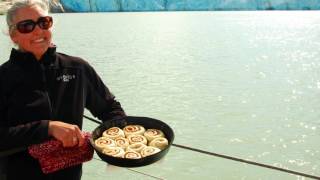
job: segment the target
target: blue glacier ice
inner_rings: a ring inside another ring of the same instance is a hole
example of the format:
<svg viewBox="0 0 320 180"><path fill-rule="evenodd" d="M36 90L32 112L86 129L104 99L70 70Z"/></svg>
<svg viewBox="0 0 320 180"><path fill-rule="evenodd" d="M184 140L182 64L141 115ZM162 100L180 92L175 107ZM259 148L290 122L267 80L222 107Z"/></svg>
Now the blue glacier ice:
<svg viewBox="0 0 320 180"><path fill-rule="evenodd" d="M66 11L73 12L98 12L121 11L187 11L220 10L320 10L320 0L60 0L60 2Z"/></svg>
<svg viewBox="0 0 320 180"><path fill-rule="evenodd" d="M161 11L165 10L165 4L166 0L122 0L120 1L121 11Z"/></svg>
<svg viewBox="0 0 320 180"><path fill-rule="evenodd" d="M120 5L119 0L91 0L89 1L90 5L91 12L100 12L119 11L120 9Z"/></svg>
<svg viewBox="0 0 320 180"><path fill-rule="evenodd" d="M60 2L62 5L65 11L72 12L90 12L91 10L90 1L88 0L60 0Z"/></svg>
<svg viewBox="0 0 320 180"><path fill-rule="evenodd" d="M166 9L169 10L173 11L180 10L194 10L192 11L201 10L255 10L257 6L256 4L257 4L255 0L248 0L244 1L238 0L168 0L167 3Z"/></svg>

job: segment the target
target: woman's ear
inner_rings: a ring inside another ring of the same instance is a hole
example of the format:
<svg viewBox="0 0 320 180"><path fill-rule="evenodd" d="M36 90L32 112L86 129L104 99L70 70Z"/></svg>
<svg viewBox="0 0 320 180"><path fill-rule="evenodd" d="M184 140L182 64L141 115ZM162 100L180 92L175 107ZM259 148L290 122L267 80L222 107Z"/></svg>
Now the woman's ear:
<svg viewBox="0 0 320 180"><path fill-rule="evenodd" d="M13 30L9 30L9 35L12 41L16 44L17 42L16 34Z"/></svg>

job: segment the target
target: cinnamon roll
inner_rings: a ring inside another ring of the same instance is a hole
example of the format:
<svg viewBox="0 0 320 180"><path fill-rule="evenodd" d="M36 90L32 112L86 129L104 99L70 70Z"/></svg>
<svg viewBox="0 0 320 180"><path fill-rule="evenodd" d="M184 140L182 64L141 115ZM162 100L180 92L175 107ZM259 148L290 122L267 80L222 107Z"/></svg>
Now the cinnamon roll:
<svg viewBox="0 0 320 180"><path fill-rule="evenodd" d="M122 129L121 129L117 127L112 127L104 131L102 135L103 137L107 137L113 139L120 137L125 137L125 135Z"/></svg>
<svg viewBox="0 0 320 180"><path fill-rule="evenodd" d="M124 156L125 151L120 147L111 147L103 149L102 153L103 153L110 156L123 158Z"/></svg>
<svg viewBox="0 0 320 180"><path fill-rule="evenodd" d="M134 143L136 144L131 144L128 146L127 146L126 150L129 151L134 151L140 153L140 151L146 147L146 145L142 143Z"/></svg>
<svg viewBox="0 0 320 180"><path fill-rule="evenodd" d="M128 135L128 140L130 144L141 143L145 144L146 145L147 145L147 141L146 137L145 137L142 135L130 135L129 137Z"/></svg>
<svg viewBox="0 0 320 180"><path fill-rule="evenodd" d="M124 158L131 159L140 159L141 157L140 153L133 151L126 151L124 154Z"/></svg>
<svg viewBox="0 0 320 180"><path fill-rule="evenodd" d="M128 137L130 135L134 134L138 134L143 135L144 131L145 133L145 128L143 126L139 125L128 125L124 127L123 130L126 137Z"/></svg>
<svg viewBox="0 0 320 180"><path fill-rule="evenodd" d="M144 157L152 155L157 153L161 151L159 148L151 146L147 146L143 149L142 149L140 153L142 157Z"/></svg>
<svg viewBox="0 0 320 180"><path fill-rule="evenodd" d="M153 139L160 137L164 137L164 133L160 130L156 129L147 129L144 133L144 135L150 143Z"/></svg>
<svg viewBox="0 0 320 180"><path fill-rule="evenodd" d="M111 147L115 147L116 145L113 139L112 139L105 137L101 137L97 139L96 139L94 143L97 149L99 149L101 151L106 148Z"/></svg>
<svg viewBox="0 0 320 180"><path fill-rule="evenodd" d="M123 137L119 137L115 139L115 142L116 146L120 147L124 149L126 149L127 146L129 146L129 140Z"/></svg>
<svg viewBox="0 0 320 180"><path fill-rule="evenodd" d="M149 147L150 146L156 147L162 150L166 148L168 145L168 141L167 139L163 137L158 137L160 138L156 138L149 143Z"/></svg>

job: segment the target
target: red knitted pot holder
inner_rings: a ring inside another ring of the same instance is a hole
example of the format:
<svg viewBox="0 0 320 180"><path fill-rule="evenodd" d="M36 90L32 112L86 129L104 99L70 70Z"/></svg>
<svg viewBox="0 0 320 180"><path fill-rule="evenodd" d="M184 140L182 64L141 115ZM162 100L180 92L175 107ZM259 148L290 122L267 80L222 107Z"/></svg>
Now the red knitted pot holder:
<svg viewBox="0 0 320 180"><path fill-rule="evenodd" d="M92 135L89 133L83 133L84 137L85 137L85 141L83 145L79 147L78 146L67 148L63 147L61 142L57 140L53 139L45 142L41 144L37 144L29 146L28 150L29 150L30 155L39 161L43 173L47 174L76 165L83 163L92 159L94 151L93 147L90 144L89 139Z"/></svg>

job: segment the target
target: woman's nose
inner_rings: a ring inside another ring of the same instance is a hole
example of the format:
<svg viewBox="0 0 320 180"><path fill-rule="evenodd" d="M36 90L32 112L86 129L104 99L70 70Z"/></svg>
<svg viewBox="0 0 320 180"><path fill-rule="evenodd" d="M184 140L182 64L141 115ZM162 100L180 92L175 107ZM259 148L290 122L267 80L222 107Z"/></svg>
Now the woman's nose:
<svg viewBox="0 0 320 180"><path fill-rule="evenodd" d="M37 34L41 34L43 30L38 26L38 25L37 23L32 33Z"/></svg>

